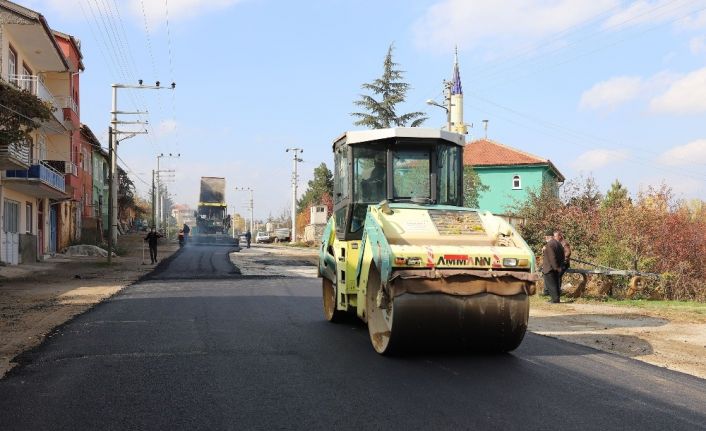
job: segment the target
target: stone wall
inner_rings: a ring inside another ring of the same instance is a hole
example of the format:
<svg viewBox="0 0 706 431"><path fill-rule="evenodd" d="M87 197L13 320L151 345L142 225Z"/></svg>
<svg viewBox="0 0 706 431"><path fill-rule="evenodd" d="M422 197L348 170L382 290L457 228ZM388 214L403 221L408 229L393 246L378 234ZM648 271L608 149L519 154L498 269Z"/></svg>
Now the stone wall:
<svg viewBox="0 0 706 431"><path fill-rule="evenodd" d="M313 243L317 245L317 246L321 244L321 240L326 226L326 224L312 224L305 226L303 238L303 241L309 243Z"/></svg>

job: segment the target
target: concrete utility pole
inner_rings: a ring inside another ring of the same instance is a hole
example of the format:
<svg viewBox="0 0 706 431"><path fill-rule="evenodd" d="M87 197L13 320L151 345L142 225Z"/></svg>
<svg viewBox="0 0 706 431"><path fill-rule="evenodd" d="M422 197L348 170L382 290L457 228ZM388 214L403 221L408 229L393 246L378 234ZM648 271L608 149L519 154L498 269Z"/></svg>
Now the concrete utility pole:
<svg viewBox="0 0 706 431"><path fill-rule="evenodd" d="M158 210L156 216L156 221L157 225L154 224L155 222L153 217L153 224L157 229L162 226L161 225L164 218L164 214L162 203L163 199L160 186L161 186L160 176L159 173L162 172L174 172L174 170L166 171L160 171L160 159L164 157L171 158L180 158L180 152L175 155L171 153L166 154L162 153L156 156L157 164L157 185L156 183L157 191L157 195L153 203L153 207L157 201L158 205Z"/></svg>
<svg viewBox="0 0 706 431"><path fill-rule="evenodd" d="M287 148L286 152L293 151L293 161L292 184L292 193L291 226L291 242L296 242L296 212L297 190L298 176L297 171L298 163L304 161L299 156L300 151L302 154L304 150L299 148Z"/></svg>
<svg viewBox="0 0 706 431"><path fill-rule="evenodd" d="M138 124L143 125L147 122L140 121L128 122L118 121L118 114L144 114L148 113L139 111L131 112L118 111L118 89L124 88L139 89L156 89L154 90L168 89L175 90L175 84L173 81L169 87L161 87L158 80L154 86L145 86L140 79L138 85L122 84L111 84L112 92L111 117L109 160L110 167L109 178L109 225L108 248L108 263L112 263L112 253L113 247L117 241L117 228L118 222L117 211L118 207L117 184L117 150L119 142L130 138L140 134L146 134L147 130L137 131L118 131L118 124ZM126 135L124 138L120 139L120 135Z"/></svg>
<svg viewBox="0 0 706 431"><path fill-rule="evenodd" d="M252 236L254 233L254 209L253 192L254 190L250 187L236 187L235 190L242 191L249 191L249 199L250 221L250 230Z"/></svg>

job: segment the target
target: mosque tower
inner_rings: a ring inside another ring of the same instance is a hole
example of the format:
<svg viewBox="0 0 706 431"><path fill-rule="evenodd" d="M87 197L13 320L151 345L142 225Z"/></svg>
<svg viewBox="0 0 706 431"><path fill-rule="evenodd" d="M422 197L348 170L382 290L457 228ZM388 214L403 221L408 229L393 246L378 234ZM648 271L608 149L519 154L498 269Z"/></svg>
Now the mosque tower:
<svg viewBox="0 0 706 431"><path fill-rule="evenodd" d="M467 127L463 120L463 94L458 61L458 50L456 46L452 79L450 83L449 92L449 111L450 131L462 134L467 134L468 132Z"/></svg>

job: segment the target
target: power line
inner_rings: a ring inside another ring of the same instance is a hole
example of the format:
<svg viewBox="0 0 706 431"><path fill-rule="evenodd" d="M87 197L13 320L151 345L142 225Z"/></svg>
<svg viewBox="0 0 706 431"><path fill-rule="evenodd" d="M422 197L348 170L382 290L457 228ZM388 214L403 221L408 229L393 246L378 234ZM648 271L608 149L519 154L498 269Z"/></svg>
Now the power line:
<svg viewBox="0 0 706 431"><path fill-rule="evenodd" d="M166 26L168 47L169 65L171 78L174 83L175 78L171 35L169 13L169 7L168 0L165 0L165 12ZM175 138L176 148L179 149L179 141L178 124L176 120L176 92L172 92L172 115L175 126Z"/></svg>
<svg viewBox="0 0 706 431"><path fill-rule="evenodd" d="M523 65L538 65L547 57L564 52L569 48L596 38L610 31L615 30L610 36L617 35L631 27L629 23L634 20L650 14L658 16L674 13L695 0L689 0L684 4L655 14L655 10L665 7L670 3L663 4L647 12L637 15L613 25L603 28L583 39L576 40L554 49L541 56L537 56L514 62L496 71L488 70L485 74L494 85L484 85L484 88L493 88L500 85L510 77L502 75L506 72L513 72L511 77L514 81L518 76L517 72ZM624 42L683 18L693 13L699 12L706 9L706 6L695 10L691 9L685 14L679 15L672 19L661 22L636 33L611 42L609 39L603 41L603 45L590 49L585 49L577 54L569 56L569 58L529 71L523 67L525 76L559 66ZM483 74L480 78L476 77L477 81L483 81Z"/></svg>
<svg viewBox="0 0 706 431"><path fill-rule="evenodd" d="M534 130L547 136L561 139L563 144L571 143L589 150L596 150L594 146L585 143L577 136L571 136L572 132L575 135L581 135L581 132L570 131L570 129L548 122L539 120L530 116L487 100L484 101L506 110L518 116L530 120L529 124L516 121L511 118L487 111L478 105L474 106L474 109L496 117L517 125L521 127ZM647 163L660 170L689 178L703 180L704 176L702 174L681 169L672 169L659 164L647 157L637 155L626 158L627 161L643 166ZM615 145L614 142L607 139L598 138L607 143ZM545 125L546 130L537 127L542 122L550 126Z"/></svg>

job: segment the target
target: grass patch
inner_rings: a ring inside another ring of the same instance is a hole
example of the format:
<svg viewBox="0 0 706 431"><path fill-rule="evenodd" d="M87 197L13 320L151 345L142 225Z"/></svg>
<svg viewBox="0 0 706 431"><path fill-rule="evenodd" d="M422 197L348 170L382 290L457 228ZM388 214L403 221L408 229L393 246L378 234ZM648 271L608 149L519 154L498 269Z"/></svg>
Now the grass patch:
<svg viewBox="0 0 706 431"><path fill-rule="evenodd" d="M585 298L569 299L562 297L562 301L571 301L578 304L598 304L619 306L655 310L669 311L688 312L706 316L706 303L691 301L677 301L641 299L627 299L605 298ZM550 297L535 295L531 297L531 303L541 303L547 301Z"/></svg>
<svg viewBox="0 0 706 431"><path fill-rule="evenodd" d="M704 303L693 301L680 301L658 300L620 300L609 298L600 302L623 306L630 306L640 308L659 310L668 310L689 312L706 315L706 303Z"/></svg>

